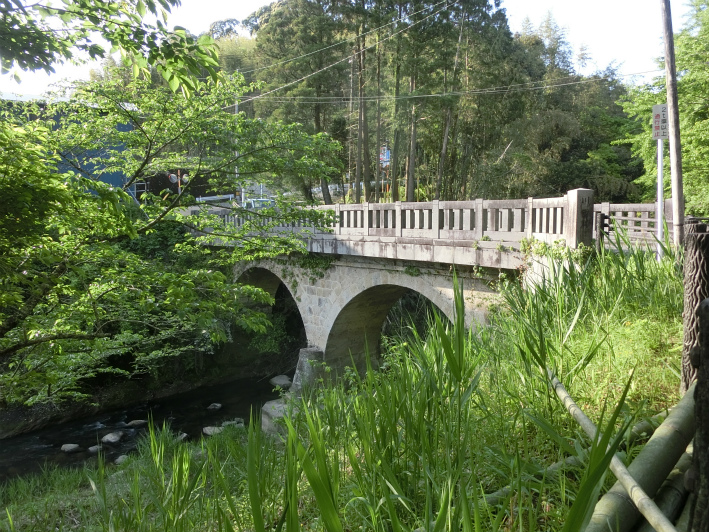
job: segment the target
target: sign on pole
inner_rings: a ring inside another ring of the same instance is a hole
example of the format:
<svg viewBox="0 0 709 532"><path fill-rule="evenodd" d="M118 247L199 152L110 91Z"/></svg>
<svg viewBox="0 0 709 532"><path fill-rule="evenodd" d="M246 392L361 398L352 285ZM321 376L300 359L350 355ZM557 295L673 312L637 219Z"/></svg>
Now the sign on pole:
<svg viewBox="0 0 709 532"><path fill-rule="evenodd" d="M669 139L668 108L666 104L654 105L652 109L652 131L653 139L657 141L657 191L656 230L658 242L657 247L657 257L659 261L662 257L663 253L662 244L664 241L664 183L663 168L664 164L663 159L663 139Z"/></svg>
<svg viewBox="0 0 709 532"><path fill-rule="evenodd" d="M659 105L654 105L652 109L653 120L652 129L653 140L660 140L669 139L668 104L661 104Z"/></svg>

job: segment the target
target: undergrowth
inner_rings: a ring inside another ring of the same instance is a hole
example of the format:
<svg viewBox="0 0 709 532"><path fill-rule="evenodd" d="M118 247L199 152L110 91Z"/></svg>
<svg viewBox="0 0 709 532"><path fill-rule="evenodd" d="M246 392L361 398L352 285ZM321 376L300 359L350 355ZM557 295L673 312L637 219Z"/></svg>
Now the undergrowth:
<svg viewBox="0 0 709 532"><path fill-rule="evenodd" d="M465 330L462 294L456 287L457 314L453 323L432 314L427 331L408 330L404 341L388 338L379 372L369 368L363 376L350 371L337 385L315 389L295 406L278 439L261 434L257 420L247 430L231 428L214 437L195 443L178 443L169 430L152 430L131 460L118 467L108 465L78 473L66 471L66 482L52 480L53 471L8 482L0 493L8 515L1 527L13 530L95 530L99 531L206 530L423 531L572 530L585 520L590 502L606 485L607 445L620 446L625 429L678 401L682 298L681 259L668 252L659 263L651 253L632 250L624 252L603 252L579 262L551 263L529 288L509 281L501 287L502 304L491 314L489 326ZM549 388L549 372L559 378L590 417L604 427L605 439L590 440L575 426ZM553 463L574 456L578 465L548 469ZM636 451L625 447L628 457Z"/></svg>

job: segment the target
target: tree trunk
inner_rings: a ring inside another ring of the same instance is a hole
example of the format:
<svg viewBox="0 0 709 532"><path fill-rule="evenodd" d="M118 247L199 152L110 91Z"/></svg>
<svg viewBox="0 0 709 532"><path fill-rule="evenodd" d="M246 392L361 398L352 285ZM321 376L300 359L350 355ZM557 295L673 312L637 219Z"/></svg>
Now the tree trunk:
<svg viewBox="0 0 709 532"><path fill-rule="evenodd" d="M446 113L446 118L441 151L439 159L439 163L437 180L435 194L435 199L439 200L441 196L441 192L443 183L443 176L447 150L449 131L450 129L452 112L450 106Z"/></svg>
<svg viewBox="0 0 709 532"><path fill-rule="evenodd" d="M448 166L450 172L449 177L449 185L450 191L447 198L451 200L463 200L467 199L465 195L465 179L461 179L461 173L458 167L458 150L457 148L459 143L458 138L460 134L459 121L459 109L456 109L452 125L452 131L449 142L450 148L449 155L447 156Z"/></svg>
<svg viewBox="0 0 709 532"><path fill-rule="evenodd" d="M365 95L366 97L365 84L365 42L363 37L361 37L359 60L359 85L360 107L360 134L362 142L362 148L361 161L363 173L365 198L365 202L371 201L372 196L371 184L372 176L370 164L370 153L367 115Z"/></svg>
<svg viewBox="0 0 709 532"><path fill-rule="evenodd" d="M363 149L362 142L363 119L362 108L362 92L363 74L361 70L361 63L360 56L362 52L359 35L359 25L358 28L358 33L356 37L356 58L358 78L358 116L357 139L357 148L355 182L355 202L360 204L361 200L362 166L363 162L362 149Z"/></svg>
<svg viewBox="0 0 709 532"><path fill-rule="evenodd" d="M412 202L416 201L415 196L415 171L416 141L416 105L412 102L411 115L411 130L409 152L407 167L406 196L406 202ZM410 92L413 93L415 91L416 83L415 77L412 75L410 79Z"/></svg>
<svg viewBox="0 0 709 532"><path fill-rule="evenodd" d="M355 173L355 199L356 203L361 203L362 165L363 158L362 155L362 105L361 98L358 107L358 117L357 140L356 170Z"/></svg>
<svg viewBox="0 0 709 532"><path fill-rule="evenodd" d="M362 105L362 121L363 151L363 173L365 196L365 201L368 202L372 201L373 197L372 182L371 157L371 152L369 142L368 124L366 110L366 104L363 100Z"/></svg>
<svg viewBox="0 0 709 532"><path fill-rule="evenodd" d="M394 139L390 162L390 171L392 187L392 202L396 202L399 201L399 177L398 156L400 140L400 132L397 125L394 131Z"/></svg>
<svg viewBox="0 0 709 532"><path fill-rule="evenodd" d="M315 129L317 133L323 133L322 120L322 107L320 103L317 103L314 107L314 123ZM320 185L322 193L323 198L323 202L327 205L331 205L333 202L329 191L328 182L325 177L320 177ZM315 92L318 97L321 95L319 89Z"/></svg>
<svg viewBox="0 0 709 532"><path fill-rule="evenodd" d="M688 225L685 240L686 245L684 269L684 310L683 314L684 332L683 351L681 365L681 393L684 394L696 377L697 371L691 362L693 354L692 350L696 349L699 343L699 322L696 312L700 302L709 296L709 235L706 224L694 223Z"/></svg>
<svg viewBox="0 0 709 532"><path fill-rule="evenodd" d="M353 178L356 173L356 160L355 147L353 135L355 128L354 124L351 124L348 131L348 179L351 192L354 183L356 182ZM354 87L355 65L355 61L351 61L350 76L350 97L348 109L348 117L354 117ZM347 196L343 187L343 192L347 198ZM356 185L354 190L357 190ZM357 123L357 130L358 128L358 121Z"/></svg>
<svg viewBox="0 0 709 532"><path fill-rule="evenodd" d="M380 31L377 35L378 42L377 43L377 95L376 114L377 118L376 137L376 150L375 154L376 160L376 171L374 180L375 188L375 202L379 202L383 185L380 188L380 181L382 174L381 148L382 150L381 136L381 52Z"/></svg>
<svg viewBox="0 0 709 532"><path fill-rule="evenodd" d="M435 195L435 199L440 199L443 183L443 178L445 167L449 134L450 130L452 114L452 104L447 107L445 126L442 145L439 162L437 181ZM452 81L452 85L455 86L457 70L462 39L463 31L463 23L461 20L459 34L453 68ZM448 88L446 84L443 91L447 92Z"/></svg>
<svg viewBox="0 0 709 532"><path fill-rule="evenodd" d="M393 118L394 136L392 151L390 162L390 170L392 186L392 202L399 202L399 169L398 160L400 139L399 110L399 102L401 75L400 60L400 42L401 38L399 33L397 37L395 64L395 71L394 75L395 79L394 108ZM400 4L399 9L399 19L402 19L402 9Z"/></svg>
<svg viewBox="0 0 709 532"><path fill-rule="evenodd" d="M709 300L704 299L700 304L696 313L699 324L699 333L698 356L693 359L698 367L696 387L694 391L696 430L694 440L693 464L691 472L696 480L693 487L695 504L692 516L692 532L704 532L709 530ZM695 235L686 234L687 245Z"/></svg>

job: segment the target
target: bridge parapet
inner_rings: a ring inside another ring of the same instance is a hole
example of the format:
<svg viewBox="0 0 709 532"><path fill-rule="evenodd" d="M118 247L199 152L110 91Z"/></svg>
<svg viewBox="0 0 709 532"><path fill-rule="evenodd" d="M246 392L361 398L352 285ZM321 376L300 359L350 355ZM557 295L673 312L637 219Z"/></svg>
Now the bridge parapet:
<svg viewBox="0 0 709 532"><path fill-rule="evenodd" d="M312 207L321 210L333 210L335 223L327 230L317 229L304 222L277 227L274 231L302 233L310 252L352 255L453 264L460 264L509 269L516 269L524 263L519 249L523 238L551 243L562 240L570 248L591 244L593 227L593 191L585 189L576 189L559 198L499 200L486 200L340 204ZM240 226L249 220L248 216L232 216L225 211L224 222ZM264 224L272 221L259 215Z"/></svg>
<svg viewBox="0 0 709 532"><path fill-rule="evenodd" d="M402 202L389 203L337 204L330 206L320 206L315 208L334 210L336 221L332 229L333 234L340 236L368 236L475 241L489 240L517 246L525 238L551 243L562 239L569 247L578 247L579 243L590 245L591 241L593 202L593 194L591 190L577 189L560 198L500 200L439 201L406 203Z"/></svg>
<svg viewBox="0 0 709 532"><path fill-rule="evenodd" d="M601 213L608 217L614 230L622 229L630 243L651 246L656 245L656 237L660 218L657 203L631 204L600 203L594 206L595 213ZM672 199L665 200L663 215L664 221L667 226L667 234L669 241L672 241L674 229L672 211ZM594 222L594 238L599 238L596 234L597 228Z"/></svg>
<svg viewBox="0 0 709 532"><path fill-rule="evenodd" d="M589 189L575 189L561 197L536 199L445 201L345 204L323 205L312 208L322 210L334 210L335 220L330 234L348 236L374 236L433 239L486 240L501 242L521 242L524 238L550 242L564 240L569 247L578 247L579 243L590 244L592 228L593 194ZM315 232L319 231L304 224L293 224L280 229L308 229ZM229 222L238 225L243 225L245 217L231 216Z"/></svg>

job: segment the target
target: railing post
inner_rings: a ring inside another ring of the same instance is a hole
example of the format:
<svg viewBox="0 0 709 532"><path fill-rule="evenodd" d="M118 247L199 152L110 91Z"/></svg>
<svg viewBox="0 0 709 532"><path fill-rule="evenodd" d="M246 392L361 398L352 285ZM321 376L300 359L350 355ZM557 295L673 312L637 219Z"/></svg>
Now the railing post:
<svg viewBox="0 0 709 532"><path fill-rule="evenodd" d="M610 217L610 203L608 202L603 202L605 203L601 203L601 212L605 215L609 217Z"/></svg>
<svg viewBox="0 0 709 532"><path fill-rule="evenodd" d="M338 235L342 234L341 233L342 220L341 217L340 204L336 202L334 212L335 210L335 219L336 217L335 224L333 230L333 234Z"/></svg>
<svg viewBox="0 0 709 532"><path fill-rule="evenodd" d="M608 235L608 231L610 231L610 222L609 224L610 217L602 212L595 212L596 236L596 251L600 253L601 250L604 246L604 240Z"/></svg>
<svg viewBox="0 0 709 532"><path fill-rule="evenodd" d="M497 226L497 217L498 209L488 207L487 212L488 216L487 217L487 227L488 231L497 231L498 227Z"/></svg>
<svg viewBox="0 0 709 532"><path fill-rule="evenodd" d="M484 201L481 199L474 200L475 206L475 216L474 239L480 240L483 236L484 220L483 216L484 212Z"/></svg>
<svg viewBox="0 0 709 532"><path fill-rule="evenodd" d="M593 191L588 189L575 189L567 192L567 205L564 222L564 230L567 248L577 248L580 244L591 245L593 228Z"/></svg>
<svg viewBox="0 0 709 532"><path fill-rule="evenodd" d="M534 217L533 213L534 205L534 201L532 197L528 197L527 202L527 207L525 213L525 230L527 239L531 241L533 238L533 233L535 232L534 223Z"/></svg>
<svg viewBox="0 0 709 532"><path fill-rule="evenodd" d="M366 235L369 235L370 224L369 215L369 204L370 203L366 202L362 204L362 218L363 216L362 226Z"/></svg>
<svg viewBox="0 0 709 532"><path fill-rule="evenodd" d="M672 198L666 198L664 205L664 219L667 225L668 231L669 233L668 238L672 241L674 233L673 217Z"/></svg>
<svg viewBox="0 0 709 532"><path fill-rule="evenodd" d="M440 238L441 225L440 220L439 200L433 200L431 214L432 218L431 223L431 228L432 236L435 240Z"/></svg>
<svg viewBox="0 0 709 532"><path fill-rule="evenodd" d="M472 229L471 218L471 213L472 209L469 209L470 205L466 204L462 210L462 228L468 231Z"/></svg>
<svg viewBox="0 0 709 532"><path fill-rule="evenodd" d="M397 237L402 237L402 230L404 225L404 221L402 217L402 213L401 202L397 201L395 204L395 220L394 225L395 229L395 233Z"/></svg>

